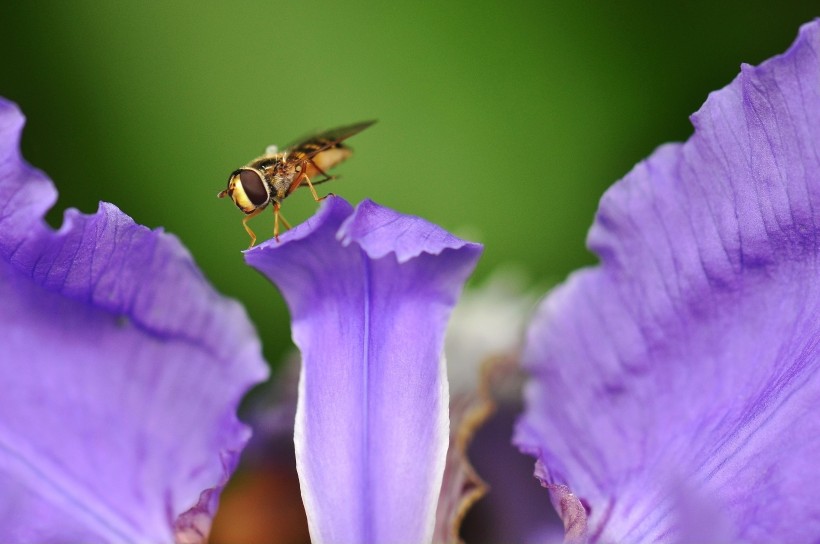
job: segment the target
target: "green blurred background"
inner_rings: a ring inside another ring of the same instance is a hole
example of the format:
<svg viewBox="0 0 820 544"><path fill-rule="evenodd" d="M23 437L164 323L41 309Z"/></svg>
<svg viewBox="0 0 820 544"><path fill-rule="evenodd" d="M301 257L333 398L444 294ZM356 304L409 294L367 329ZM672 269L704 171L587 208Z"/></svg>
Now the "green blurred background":
<svg viewBox="0 0 820 544"><path fill-rule="evenodd" d="M377 117L379 123L350 141L357 154L337 170L344 179L321 187L356 202L364 198L428 219L487 245L474 281L480 281L500 266L520 265L537 285L548 286L595 259L583 247L601 193L662 142L685 139L692 132L687 116L699 108L710 91L726 85L737 73L741 62L757 63L788 48L800 25L818 14L818 2L523 2L238 2L4 2L0 10L0 94L17 102L29 118L22 145L26 158L53 177L61 196L48 221L57 227L67 206L93 213L100 199L114 203L140 223L177 234L218 289L244 303L259 330L268 360L275 366L291 346L287 311L279 294L241 259L248 239L234 204L215 198L230 173L274 143L283 144L312 131ZM221 512L264 511L252 543L307 539L292 461L240 481ZM307 190L286 200L283 212L293 222L302 221L317 209ZM271 235L272 213L251 221L261 240ZM237 541L223 535L213 541Z"/></svg>
<svg viewBox="0 0 820 544"><path fill-rule="evenodd" d="M487 245L477 275L479 280L504 263L520 264L542 285L562 279L572 269L595 262L583 243L601 193L662 142L685 139L691 131L687 116L700 107L708 92L730 82L742 61L756 63L788 48L801 24L817 14L817 2L689 2L684 5L658 2L327 2L76 2L5 2L0 11L0 94L18 102L29 119L22 143L27 159L53 177L61 198L48 220L58 226L67 206L93 213L99 200L111 201L144 225L163 228L181 238L217 289L244 302L262 337L267 358L274 364L290 345L287 311L277 292L244 263L240 253L249 243L238 210L229 202L215 198L231 171L262 152L269 143L285 143L314 130L377 117L379 123L350 141L357 154L337 170L344 179L322 187L355 202L367 197L406 213L419 215ZM293 222L303 221L317 208L307 190L286 200L284 214ZM271 235L272 213L251 221L261 240Z"/></svg>

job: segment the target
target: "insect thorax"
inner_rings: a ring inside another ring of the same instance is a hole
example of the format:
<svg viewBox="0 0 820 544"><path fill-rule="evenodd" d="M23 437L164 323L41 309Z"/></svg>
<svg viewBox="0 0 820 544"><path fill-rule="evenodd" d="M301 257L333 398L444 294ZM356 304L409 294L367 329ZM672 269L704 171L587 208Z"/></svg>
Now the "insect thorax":
<svg viewBox="0 0 820 544"><path fill-rule="evenodd" d="M279 200L283 199L288 193L291 186L295 180L297 173L291 164L283 161L275 165L275 166L272 170L270 178L273 191L272 192L277 198Z"/></svg>

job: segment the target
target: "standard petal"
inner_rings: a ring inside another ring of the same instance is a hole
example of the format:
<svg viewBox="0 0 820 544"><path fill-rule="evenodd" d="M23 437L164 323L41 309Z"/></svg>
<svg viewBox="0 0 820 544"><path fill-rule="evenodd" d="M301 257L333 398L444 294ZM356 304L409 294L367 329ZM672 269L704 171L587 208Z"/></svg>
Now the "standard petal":
<svg viewBox="0 0 820 544"><path fill-rule="evenodd" d="M295 434L297 464L312 537L315 542L429 542L448 440L447 385L442 360L444 330L449 313L482 248L463 241L418 218L404 216L366 201L354 211L343 199L329 198L315 217L282 236L280 244L272 240L246 252L246 261L276 283L291 309L293 339L301 351L303 360Z"/></svg>
<svg viewBox="0 0 820 544"><path fill-rule="evenodd" d="M43 221L43 214L57 197L51 181L21 160L17 144L24 119L15 105L0 99L0 386L0 542L188 542L201 540L208 530L221 486L225 483L250 432L235 417L238 401L248 388L268 375L255 333L240 305L219 296L208 284L176 238L138 225L111 204L102 204L96 214L87 216L70 209L60 230L54 233Z"/></svg>
<svg viewBox="0 0 820 544"><path fill-rule="evenodd" d="M804 26L790 51L755 68L747 65L727 88L712 94L693 120L696 132L685 144L663 146L604 195L588 244L601 257L603 265L577 273L547 298L530 327L525 362L531 375L527 410L518 428L517 443L544 463L547 484L565 485L589 507L588 534L591 541L615 542L702 541L705 537L718 542L814 542L820 532L820 419L815 416L820 394L818 239L820 212L820 26L817 21Z"/></svg>

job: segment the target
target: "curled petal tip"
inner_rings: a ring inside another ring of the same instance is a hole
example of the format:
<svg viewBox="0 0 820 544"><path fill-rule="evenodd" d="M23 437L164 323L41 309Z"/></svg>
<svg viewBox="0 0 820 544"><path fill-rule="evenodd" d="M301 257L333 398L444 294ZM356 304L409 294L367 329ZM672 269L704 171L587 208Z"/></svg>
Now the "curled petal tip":
<svg viewBox="0 0 820 544"><path fill-rule="evenodd" d="M439 227L373 204L361 204L356 211L342 198L327 199L314 217L283 235L282 245L262 244L259 250L246 253L246 261L278 285L291 310L293 339L303 354L295 432L297 465L313 541L384 542L430 542L448 442L447 384L441 357L445 324L464 281L474 266L479 254L469 251L429 252L425 251L447 237ZM383 258L392 252L405 258Z"/></svg>

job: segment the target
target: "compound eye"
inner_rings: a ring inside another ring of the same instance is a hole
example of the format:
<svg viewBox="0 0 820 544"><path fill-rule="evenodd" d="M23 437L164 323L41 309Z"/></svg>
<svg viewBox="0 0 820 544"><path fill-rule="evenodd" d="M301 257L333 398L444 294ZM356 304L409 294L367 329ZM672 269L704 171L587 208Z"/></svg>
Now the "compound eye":
<svg viewBox="0 0 820 544"><path fill-rule="evenodd" d="M242 170L239 175L239 180L249 201L254 205L258 207L266 203L269 197L267 191L261 178L258 173L252 170Z"/></svg>

